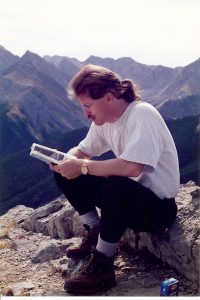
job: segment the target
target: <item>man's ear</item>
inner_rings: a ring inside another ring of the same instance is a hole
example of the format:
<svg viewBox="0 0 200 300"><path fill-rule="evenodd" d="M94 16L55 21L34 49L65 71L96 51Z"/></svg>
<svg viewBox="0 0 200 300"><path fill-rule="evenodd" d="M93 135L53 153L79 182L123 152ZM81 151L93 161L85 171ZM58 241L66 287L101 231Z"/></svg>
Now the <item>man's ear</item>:
<svg viewBox="0 0 200 300"><path fill-rule="evenodd" d="M107 102L110 103L113 101L114 97L112 93L111 92L107 92L106 95Z"/></svg>

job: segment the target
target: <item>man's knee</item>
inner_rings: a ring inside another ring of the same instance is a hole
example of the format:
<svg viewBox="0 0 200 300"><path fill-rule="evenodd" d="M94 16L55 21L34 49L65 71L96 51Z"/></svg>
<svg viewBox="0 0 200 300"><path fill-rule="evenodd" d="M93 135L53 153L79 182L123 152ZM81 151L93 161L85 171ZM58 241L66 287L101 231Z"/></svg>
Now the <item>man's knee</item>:
<svg viewBox="0 0 200 300"><path fill-rule="evenodd" d="M64 177L60 174L56 172L52 172L54 173L54 178L57 184L58 184L64 180Z"/></svg>
<svg viewBox="0 0 200 300"><path fill-rule="evenodd" d="M60 174L56 172L54 172L54 178L56 183L59 188L63 191L63 189L66 190L66 189L69 185L69 181L71 180L69 180L65 177L64 177Z"/></svg>

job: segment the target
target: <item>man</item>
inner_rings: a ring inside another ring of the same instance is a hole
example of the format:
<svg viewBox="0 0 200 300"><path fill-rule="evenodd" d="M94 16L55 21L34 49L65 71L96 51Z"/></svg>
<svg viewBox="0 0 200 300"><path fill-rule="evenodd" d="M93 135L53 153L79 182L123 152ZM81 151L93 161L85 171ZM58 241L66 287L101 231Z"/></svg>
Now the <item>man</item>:
<svg viewBox="0 0 200 300"><path fill-rule="evenodd" d="M88 232L87 236L78 247L68 249L67 255L74 259L87 257L85 266L79 274L65 281L65 289L71 293L82 294L91 294L101 290L110 289L115 283L115 275L113 265L115 252L119 241L127 227L139 231L154 232L163 231L170 226L175 219L177 212L175 199L179 186L179 170L177 153L173 139L164 121L158 111L151 105L140 100L136 87L131 80L121 80L119 76L110 70L99 66L87 65L80 70L71 81L69 91L73 98L80 102L86 118L90 119L92 123L86 138L76 147L68 152L75 157L66 160L60 165L51 165L51 169L55 172L56 183L66 196L70 203L78 212ZM116 158L98 161L91 159L108 151L112 150ZM101 218L97 212L96 207L101 208Z"/></svg>

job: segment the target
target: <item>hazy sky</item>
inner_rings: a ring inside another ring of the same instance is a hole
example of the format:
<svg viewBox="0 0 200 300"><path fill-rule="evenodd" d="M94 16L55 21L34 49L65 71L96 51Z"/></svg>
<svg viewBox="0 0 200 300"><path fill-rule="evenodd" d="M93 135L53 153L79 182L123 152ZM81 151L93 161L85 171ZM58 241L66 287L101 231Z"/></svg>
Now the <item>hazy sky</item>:
<svg viewBox="0 0 200 300"><path fill-rule="evenodd" d="M120 57L131 57L141 63L156 65L163 65L173 67L187 65L200 57L200 0L0 0L0 44L12 53L21 56L27 49L40 55L61 55L71 57L75 57L83 61L91 55L103 57L111 57L116 59Z"/></svg>

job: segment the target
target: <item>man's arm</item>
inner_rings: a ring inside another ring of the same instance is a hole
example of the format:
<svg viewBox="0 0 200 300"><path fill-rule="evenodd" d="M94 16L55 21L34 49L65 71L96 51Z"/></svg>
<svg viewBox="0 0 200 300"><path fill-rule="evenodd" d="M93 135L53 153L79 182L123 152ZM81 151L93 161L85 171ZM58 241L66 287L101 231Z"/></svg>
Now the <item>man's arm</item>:
<svg viewBox="0 0 200 300"><path fill-rule="evenodd" d="M96 176L100 176L104 177L111 176L138 177L144 169L144 165L141 164L128 161L118 158L113 158L115 159L111 159L102 161L88 160L87 163L88 170L88 174ZM81 175L82 174L81 169L84 159L69 158L64 161L60 164L59 165L51 166L52 170L59 173L63 176L69 179L73 179Z"/></svg>
<svg viewBox="0 0 200 300"><path fill-rule="evenodd" d="M76 158L81 159L90 159L90 157L78 149L78 147L75 147L71 149L66 153L69 154L76 157Z"/></svg>
<svg viewBox="0 0 200 300"><path fill-rule="evenodd" d="M117 176L134 177L138 177L144 169L144 165L139 163L131 162L123 159L117 158L113 158L115 159L110 159L102 161L98 161L90 160L87 163L89 174L97 176Z"/></svg>

